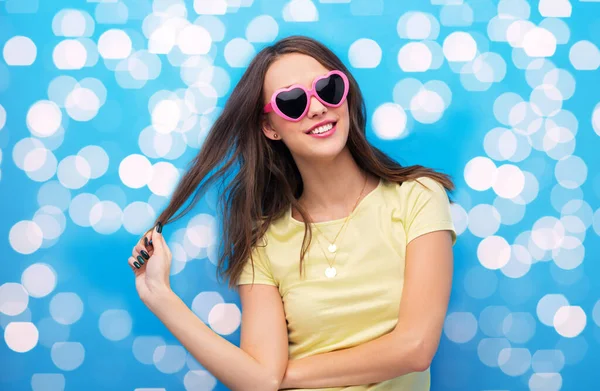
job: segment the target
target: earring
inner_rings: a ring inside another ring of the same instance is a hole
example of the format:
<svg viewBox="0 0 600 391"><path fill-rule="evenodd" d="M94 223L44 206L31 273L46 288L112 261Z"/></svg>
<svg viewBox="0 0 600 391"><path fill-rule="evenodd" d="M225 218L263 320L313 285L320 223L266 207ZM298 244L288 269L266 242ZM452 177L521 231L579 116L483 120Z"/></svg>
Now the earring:
<svg viewBox="0 0 600 391"><path fill-rule="evenodd" d="M277 139L279 137L278 134L275 133L273 137Z"/></svg>

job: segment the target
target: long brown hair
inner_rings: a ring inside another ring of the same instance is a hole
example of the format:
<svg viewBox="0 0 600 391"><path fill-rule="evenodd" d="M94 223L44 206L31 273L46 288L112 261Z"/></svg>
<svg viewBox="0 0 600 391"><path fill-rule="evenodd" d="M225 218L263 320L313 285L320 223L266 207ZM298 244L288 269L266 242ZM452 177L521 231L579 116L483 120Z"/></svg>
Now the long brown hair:
<svg viewBox="0 0 600 391"><path fill-rule="evenodd" d="M361 169L378 177L398 183L424 176L437 180L449 191L454 191L454 185L449 175L418 165L404 167L368 142L365 135L366 113L363 97L355 79L339 58L325 46L316 40L303 36L290 36L262 49L251 62L227 101L223 110L214 123L199 152L190 163L188 169L178 184L169 203L156 220L165 225L179 219L189 212L212 183L219 178L223 179L231 168L238 167L238 171L220 197L223 220L223 248L218 262L217 279L224 274L229 280L229 288L234 288L248 258L252 262L252 250L263 237L272 221L284 215L290 205L297 209L306 223L311 221L307 213L297 201L303 190L302 179L291 154L283 142L270 140L262 133L263 84L266 72L270 65L281 56L290 53L300 53L313 57L328 69L339 69L348 76L350 87L347 98L350 120L347 147ZM300 255L299 269L302 274L303 259L312 239L312 231L309 224L305 224L305 233ZM192 201L181 211L175 215L193 193Z"/></svg>

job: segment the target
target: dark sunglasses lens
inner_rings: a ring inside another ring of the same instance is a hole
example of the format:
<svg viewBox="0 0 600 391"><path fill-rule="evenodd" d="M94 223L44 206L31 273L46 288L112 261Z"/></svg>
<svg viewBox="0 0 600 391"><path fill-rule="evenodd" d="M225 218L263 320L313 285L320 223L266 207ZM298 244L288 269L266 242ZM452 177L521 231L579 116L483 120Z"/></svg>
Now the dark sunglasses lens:
<svg viewBox="0 0 600 391"><path fill-rule="evenodd" d="M335 105L339 104L341 101L344 93L345 87L343 78L339 75L333 74L328 77L320 80L317 82L315 87L317 93L321 99L330 104Z"/></svg>
<svg viewBox="0 0 600 391"><path fill-rule="evenodd" d="M276 104L280 111L286 115L292 118L296 119L300 117L306 108L307 104L307 97L304 91L300 88L296 88L289 91L279 93L276 97Z"/></svg>

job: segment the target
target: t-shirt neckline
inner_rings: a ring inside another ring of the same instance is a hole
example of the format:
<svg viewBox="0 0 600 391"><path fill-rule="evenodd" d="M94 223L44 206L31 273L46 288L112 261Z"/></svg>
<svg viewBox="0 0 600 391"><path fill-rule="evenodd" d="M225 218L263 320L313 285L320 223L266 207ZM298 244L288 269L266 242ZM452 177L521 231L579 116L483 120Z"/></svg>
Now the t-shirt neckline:
<svg viewBox="0 0 600 391"><path fill-rule="evenodd" d="M378 191L382 187L384 180L383 178L379 178L379 182L377 186L361 200L359 202L356 207L351 213L350 215L339 219L325 221L313 223L310 225L315 226L322 226L338 224L343 222L350 216L350 217L356 214L361 207L365 204L368 199L372 198L372 195ZM296 219L292 217L292 206L290 205L287 212L287 219L294 224L304 226L305 223Z"/></svg>

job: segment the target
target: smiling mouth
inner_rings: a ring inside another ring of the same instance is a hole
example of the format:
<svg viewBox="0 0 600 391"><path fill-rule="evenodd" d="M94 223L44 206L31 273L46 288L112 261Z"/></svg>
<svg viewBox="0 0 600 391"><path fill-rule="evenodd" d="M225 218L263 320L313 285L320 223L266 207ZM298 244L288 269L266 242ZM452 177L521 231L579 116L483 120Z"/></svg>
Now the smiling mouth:
<svg viewBox="0 0 600 391"><path fill-rule="evenodd" d="M331 130L336 124L336 122L330 122L328 123L315 128L305 134L319 134L327 132Z"/></svg>

